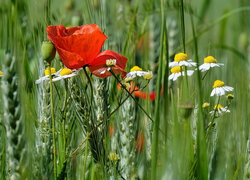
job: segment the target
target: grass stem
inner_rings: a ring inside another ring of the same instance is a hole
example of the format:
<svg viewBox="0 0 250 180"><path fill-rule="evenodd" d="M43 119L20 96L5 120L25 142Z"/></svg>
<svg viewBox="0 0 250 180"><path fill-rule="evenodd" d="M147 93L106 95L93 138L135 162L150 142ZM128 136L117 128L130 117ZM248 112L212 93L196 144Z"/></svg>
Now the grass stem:
<svg viewBox="0 0 250 180"><path fill-rule="evenodd" d="M51 66L50 64L48 65L49 75L50 91L50 98L51 112L52 126L53 146L53 154L54 170L54 180L56 180L57 176L57 163L56 150L56 146L55 129L56 127L54 114L53 93L53 88L52 79L51 70Z"/></svg>

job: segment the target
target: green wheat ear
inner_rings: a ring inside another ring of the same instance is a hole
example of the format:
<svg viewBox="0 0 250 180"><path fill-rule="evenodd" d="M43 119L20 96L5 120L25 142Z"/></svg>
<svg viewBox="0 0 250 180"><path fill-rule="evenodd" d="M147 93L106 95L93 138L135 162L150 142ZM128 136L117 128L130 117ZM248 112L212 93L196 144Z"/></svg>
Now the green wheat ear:
<svg viewBox="0 0 250 180"><path fill-rule="evenodd" d="M6 129L7 133L7 164L9 171L9 175L10 179L22 179L23 173L25 169L25 165L23 164L25 149L24 132L23 123L21 115L21 109L19 97L18 86L18 79L16 67L17 63L15 57L11 56L10 54L6 54L4 61L4 66L3 89L4 111L4 116Z"/></svg>
<svg viewBox="0 0 250 180"><path fill-rule="evenodd" d="M38 113L39 123L37 129L36 127L37 134L36 141L37 153L36 155L38 160L35 163L35 172L38 176L49 177L53 174L52 170L49 168L53 165L51 163L53 158L52 157L52 139L51 126L50 103L49 86L48 82L45 82L38 86L39 91L38 102ZM40 163L42 164L42 167L39 167Z"/></svg>

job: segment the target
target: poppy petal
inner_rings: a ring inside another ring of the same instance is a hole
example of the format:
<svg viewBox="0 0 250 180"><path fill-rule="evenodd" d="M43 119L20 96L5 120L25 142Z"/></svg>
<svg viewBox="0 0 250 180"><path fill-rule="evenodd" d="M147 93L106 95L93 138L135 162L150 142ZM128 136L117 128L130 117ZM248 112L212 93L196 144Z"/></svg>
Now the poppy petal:
<svg viewBox="0 0 250 180"><path fill-rule="evenodd" d="M49 26L47 27L48 37L54 44L57 50L62 49L58 53L62 60L65 65L69 68L73 69L78 68L76 69L83 67L81 66L87 65L97 56L101 49L104 43L107 38L101 31L101 30L97 25L93 24L89 25L87 25L76 27L69 28L68 31L63 25L55 26ZM69 56L62 53L64 52L68 52L73 54L77 54L82 59L76 58L72 58ZM65 64L74 64L74 67L68 66Z"/></svg>
<svg viewBox="0 0 250 180"><path fill-rule="evenodd" d="M110 50L106 50L106 51L101 52L90 64L89 68L92 73L93 74L98 77L104 78L113 75L109 72L108 68L112 68L106 66L106 60L111 59L116 59L116 65L111 69L113 70L115 74L120 74L122 71L122 74L123 78L126 74L125 69L127 61L127 58L115 52Z"/></svg>
<svg viewBox="0 0 250 180"><path fill-rule="evenodd" d="M70 69L78 69L84 66L86 62L82 61L82 57L75 53L70 52L58 47L57 50L58 54L59 54L62 61L65 66ZM70 61L67 60L70 59Z"/></svg>

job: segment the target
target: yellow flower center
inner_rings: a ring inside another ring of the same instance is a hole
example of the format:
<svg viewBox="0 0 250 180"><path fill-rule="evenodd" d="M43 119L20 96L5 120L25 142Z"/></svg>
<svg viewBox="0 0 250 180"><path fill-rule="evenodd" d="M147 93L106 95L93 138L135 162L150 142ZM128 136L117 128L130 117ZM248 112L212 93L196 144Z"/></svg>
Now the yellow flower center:
<svg viewBox="0 0 250 180"><path fill-rule="evenodd" d="M213 88L221 87L224 86L224 82L219 80L216 80L214 83Z"/></svg>
<svg viewBox="0 0 250 180"><path fill-rule="evenodd" d="M61 77L62 76L72 74L72 71L71 70L67 68L63 68L60 72Z"/></svg>
<svg viewBox="0 0 250 180"><path fill-rule="evenodd" d="M116 59L109 59L107 60L106 61L106 65L109 66L115 66L116 64Z"/></svg>
<svg viewBox="0 0 250 180"><path fill-rule="evenodd" d="M143 71L141 70L143 69L138 66L134 66L134 67L130 69L130 72L135 71Z"/></svg>
<svg viewBox="0 0 250 180"><path fill-rule="evenodd" d="M179 66L174 66L176 67L171 68L171 72L174 73L178 73L182 71L184 69Z"/></svg>
<svg viewBox="0 0 250 180"><path fill-rule="evenodd" d="M48 68L44 70L44 74L45 76L49 75L49 69ZM51 69L50 67L51 73L52 74L56 73L56 69L52 67Z"/></svg>
<svg viewBox="0 0 250 180"><path fill-rule="evenodd" d="M147 80L153 79L152 78L152 73L148 72L150 73L145 74L144 78Z"/></svg>
<svg viewBox="0 0 250 180"><path fill-rule="evenodd" d="M186 61L188 60L188 58L187 54L183 53L179 53L175 55L174 60L175 62Z"/></svg>
<svg viewBox="0 0 250 180"><path fill-rule="evenodd" d="M215 58L213 56L209 56L205 58L204 59L204 63L216 63L217 62Z"/></svg>
<svg viewBox="0 0 250 180"><path fill-rule="evenodd" d="M3 75L3 72L0 71L0 75Z"/></svg>
<svg viewBox="0 0 250 180"><path fill-rule="evenodd" d="M218 109L225 108L220 104L218 104L214 106L214 109Z"/></svg>
<svg viewBox="0 0 250 180"><path fill-rule="evenodd" d="M202 108L206 108L210 106L210 104L206 102L204 104L203 102Z"/></svg>

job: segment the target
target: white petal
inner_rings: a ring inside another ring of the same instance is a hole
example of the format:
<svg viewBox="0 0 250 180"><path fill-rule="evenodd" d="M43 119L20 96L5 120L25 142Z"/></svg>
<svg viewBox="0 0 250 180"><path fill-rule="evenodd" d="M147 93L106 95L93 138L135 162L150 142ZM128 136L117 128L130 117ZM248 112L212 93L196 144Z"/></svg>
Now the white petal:
<svg viewBox="0 0 250 180"><path fill-rule="evenodd" d="M192 70L187 70L187 75L190 76L195 72Z"/></svg>
<svg viewBox="0 0 250 180"><path fill-rule="evenodd" d="M46 80L49 80L49 75L45 75L47 76L44 76L35 81L36 84L38 84Z"/></svg>
<svg viewBox="0 0 250 180"><path fill-rule="evenodd" d="M210 96L214 96L215 94L216 88L214 88L211 93Z"/></svg>
<svg viewBox="0 0 250 180"><path fill-rule="evenodd" d="M219 65L215 63L210 63L210 66L213 67L219 67Z"/></svg>
<svg viewBox="0 0 250 180"><path fill-rule="evenodd" d="M197 63L195 62L188 62L192 65L190 66L196 66Z"/></svg>
<svg viewBox="0 0 250 180"><path fill-rule="evenodd" d="M62 76L58 76L58 77L52 79L52 83L53 82L63 79L63 77Z"/></svg>
<svg viewBox="0 0 250 180"><path fill-rule="evenodd" d="M223 86L224 90L227 91L233 91L235 89L233 87L227 86Z"/></svg>
<svg viewBox="0 0 250 180"><path fill-rule="evenodd" d="M185 66L190 67L191 66L190 63L189 63L186 61L180 61L179 64L181 66Z"/></svg>
<svg viewBox="0 0 250 180"><path fill-rule="evenodd" d="M216 88L218 89L219 93L218 92L219 96L221 96L225 95L225 91L224 88L220 87Z"/></svg>
<svg viewBox="0 0 250 180"><path fill-rule="evenodd" d="M174 76L173 81L177 80L177 78L181 76L181 73L174 73Z"/></svg>
<svg viewBox="0 0 250 180"><path fill-rule="evenodd" d="M174 78L174 73L172 73L169 77L168 79L170 80Z"/></svg>
<svg viewBox="0 0 250 180"><path fill-rule="evenodd" d="M174 61L172 62L170 62L169 65L170 68L177 66L179 66L179 63Z"/></svg>

